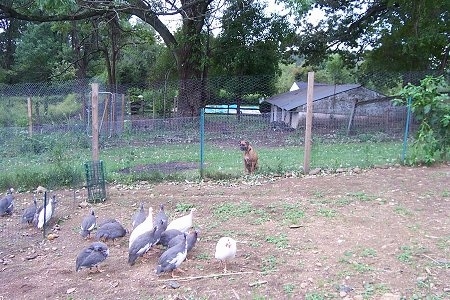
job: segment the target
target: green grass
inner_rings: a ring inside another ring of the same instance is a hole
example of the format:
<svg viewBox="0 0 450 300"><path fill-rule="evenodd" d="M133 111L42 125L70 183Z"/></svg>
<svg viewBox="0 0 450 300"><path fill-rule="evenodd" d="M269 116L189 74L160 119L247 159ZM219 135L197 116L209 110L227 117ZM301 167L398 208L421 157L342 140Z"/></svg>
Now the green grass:
<svg viewBox="0 0 450 300"><path fill-rule="evenodd" d="M0 188L4 189L10 186L20 187L24 189L42 185L67 186L82 185L85 177L84 170L84 163L91 160L91 141L81 127L78 132L41 135L37 134L30 138L25 130L5 134L0 139L0 154L2 158L4 172L0 176ZM164 132L136 135L130 134L114 139L103 138L100 142L100 159L104 161L107 181L125 183L140 181L160 182L166 180L199 180L200 145L190 135L196 137L195 132ZM311 167L331 168L355 166L364 167L395 162L401 150L401 144L397 142L386 142L376 143L368 142L353 142L325 144L320 142L314 143L311 163ZM204 149L204 175L216 181L243 177L242 154L238 147L216 145L207 142ZM253 178L257 179L259 175L283 174L287 172L300 172L300 168L303 163L303 146L291 145L280 147L273 147L258 145L259 161L259 168ZM155 169L143 168L151 164L163 164L166 163L192 164L192 169ZM66 171L54 176L55 168L63 169L63 164L70 165L70 175ZM162 136L169 141L163 144L150 142ZM182 135L181 142L171 142L169 136ZM319 199L322 194L319 190L315 196Z"/></svg>
<svg viewBox="0 0 450 300"><path fill-rule="evenodd" d="M400 248L401 252L397 257L398 260L404 263L411 263L413 258L413 252L411 247L409 246L401 246Z"/></svg>
<svg viewBox="0 0 450 300"><path fill-rule="evenodd" d="M270 236L266 237L266 241L269 243L274 244L277 248L282 249L287 248L289 245L289 241L286 234L282 233L274 236Z"/></svg>
<svg viewBox="0 0 450 300"><path fill-rule="evenodd" d="M234 217L243 217L248 216L253 213L254 209L251 203L247 202L233 203L225 202L223 203L218 205L214 207L213 212L214 216L223 221L227 220Z"/></svg>

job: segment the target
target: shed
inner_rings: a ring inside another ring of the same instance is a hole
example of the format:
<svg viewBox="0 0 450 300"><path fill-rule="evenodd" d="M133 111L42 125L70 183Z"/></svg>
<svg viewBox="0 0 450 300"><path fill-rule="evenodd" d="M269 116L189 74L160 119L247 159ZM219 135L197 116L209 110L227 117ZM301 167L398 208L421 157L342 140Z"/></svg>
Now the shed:
<svg viewBox="0 0 450 300"><path fill-rule="evenodd" d="M346 84L334 85L319 83L315 83L313 94L313 106L314 118L320 118L324 119L328 118L349 120L348 128L350 128L356 113L357 116L376 117L380 116L388 109L394 109L389 98L382 94L364 87L360 84ZM307 82L295 82L291 88L291 91L279 94L265 99L271 105L270 118L270 122L283 122L287 125L293 128L297 128L306 115L307 87Z"/></svg>

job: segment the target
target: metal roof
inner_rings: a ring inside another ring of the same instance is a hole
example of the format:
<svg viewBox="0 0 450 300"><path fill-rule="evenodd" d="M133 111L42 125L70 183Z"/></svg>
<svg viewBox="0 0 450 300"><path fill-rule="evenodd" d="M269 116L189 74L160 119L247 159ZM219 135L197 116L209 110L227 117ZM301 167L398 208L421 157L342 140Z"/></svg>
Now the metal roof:
<svg viewBox="0 0 450 300"><path fill-rule="evenodd" d="M265 101L271 104L281 108L285 110L291 110L298 107L306 104L307 98L307 89L300 89L292 91L283 93L265 99ZM328 85L319 84L314 86L313 95L313 101L315 101L332 96L336 94L348 91L362 86L358 84Z"/></svg>

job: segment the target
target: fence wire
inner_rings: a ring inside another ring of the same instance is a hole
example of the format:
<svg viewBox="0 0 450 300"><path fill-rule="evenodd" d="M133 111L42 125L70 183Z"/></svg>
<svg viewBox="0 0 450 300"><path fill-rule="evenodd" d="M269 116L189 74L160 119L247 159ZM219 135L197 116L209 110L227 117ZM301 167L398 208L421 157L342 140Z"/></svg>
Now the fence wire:
<svg viewBox="0 0 450 300"><path fill-rule="evenodd" d="M4 190L10 186L33 187L44 185L51 187L66 185L82 186L84 181L83 164L91 159L92 127L91 86L87 81L0 85L0 152L4 166L0 186ZM196 177L199 173L200 130L198 116L179 117L180 100L179 95L180 82L152 82L138 87L121 86L113 88L118 93L111 93L109 86L100 86L99 102L100 158L105 161L108 180L130 180L168 178L183 176ZM205 168L210 176L221 173L232 176L242 176L242 158L237 145L242 138L250 141L261 153L260 173L300 171L304 141L306 106L304 102L295 107L279 107L268 102L277 97L275 78L266 76L252 77L212 78L195 85L203 88L201 101L205 111ZM359 78L360 89L333 93L324 100L314 102L312 167L324 168L353 167L369 167L377 164L398 162L401 153L406 117L406 107L393 107L391 100L406 82L417 82L429 73L421 72L405 74L373 74ZM352 153L363 152L363 158L351 160ZM413 122L410 137L418 124ZM376 151L377 147L386 147L389 149ZM339 85L328 85L336 91ZM319 93L323 83L315 88ZM345 146L353 147L349 154ZM345 85L356 85L352 82Z"/></svg>
<svg viewBox="0 0 450 300"><path fill-rule="evenodd" d="M137 87L114 87L115 93L110 93L111 87L100 86L98 114L100 137L100 159L104 162L107 181L130 182L140 180L198 179L202 160L206 177L218 179L243 176L244 172L239 140L248 140L259 153L259 168L256 174L294 174L302 171L305 131L305 102L287 110L269 103L276 96L275 78L260 76L209 79L195 86L203 87L201 105L205 110L205 119L202 123L199 116L179 117L180 100L180 82L165 82L151 83ZM0 153L2 168L0 175L0 190L12 187L19 191L34 190L38 185L51 189L66 186L78 189L86 184L84 165L92 159L92 122L91 87L89 81L71 81L71 82L10 85L0 85ZM405 133L406 107L392 107L391 100L408 81L416 83L428 73L412 74L374 74L360 78L361 87L365 91L334 93L324 100L315 102L313 108L311 167L322 171L360 168L398 163L402 153L402 140ZM41 236L30 236L12 230L20 224L20 215L30 199L21 199L17 204L14 216L1 218L0 237L2 246L33 243ZM70 209L75 204L69 200L58 204L60 209ZM413 121L408 134L412 136L418 125Z"/></svg>

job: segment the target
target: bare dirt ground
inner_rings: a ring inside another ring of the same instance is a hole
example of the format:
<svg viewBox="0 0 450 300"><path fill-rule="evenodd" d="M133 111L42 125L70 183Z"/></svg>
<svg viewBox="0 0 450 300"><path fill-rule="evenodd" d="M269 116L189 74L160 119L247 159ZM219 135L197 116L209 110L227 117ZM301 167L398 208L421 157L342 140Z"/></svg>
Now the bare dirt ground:
<svg viewBox="0 0 450 300"><path fill-rule="evenodd" d="M108 184L108 200L82 208L77 205L86 199L86 191L59 190L49 192L60 200L54 215L60 227L54 232L59 236L53 240L44 239L41 231L20 223L21 212L31 201L32 193L16 193L14 216L1 218L0 273L1 282L0 299L310 299L450 299L450 165L431 167L375 169L353 173L281 178L245 177L233 182L167 183L154 185L143 182L129 186ZM82 219L93 207L100 221L109 218L117 218L126 228L131 228L131 218L140 200L157 210L162 203L171 218L182 215L177 209L195 206L194 225L200 232L200 239L181 267L185 272L173 280L168 273L157 278L154 272L161 249L156 247L147 258L140 258L134 266L128 266L128 236L113 243L109 241L110 255L100 266L103 272L91 274L86 269L75 273L75 259L79 251L91 242L82 238L78 231ZM229 266L229 272L224 275L214 256L215 242L222 236L231 236L238 241L237 257Z"/></svg>

